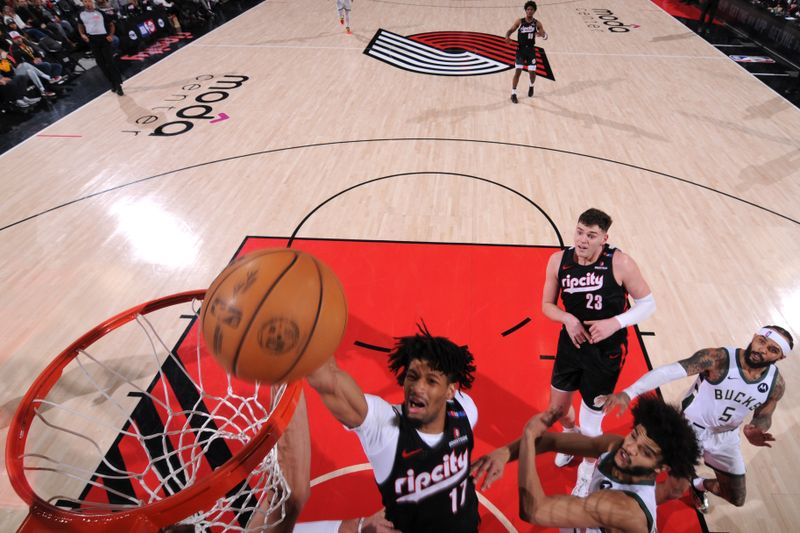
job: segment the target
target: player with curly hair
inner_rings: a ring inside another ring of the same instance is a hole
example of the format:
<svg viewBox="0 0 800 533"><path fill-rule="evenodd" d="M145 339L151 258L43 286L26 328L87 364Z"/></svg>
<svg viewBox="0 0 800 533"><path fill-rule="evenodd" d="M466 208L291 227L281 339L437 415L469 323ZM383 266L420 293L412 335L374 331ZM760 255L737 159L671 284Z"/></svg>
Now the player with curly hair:
<svg viewBox="0 0 800 533"><path fill-rule="evenodd" d="M444 337L432 336L423 323L417 334L398 338L389 358L389 366L404 391L403 404L393 405L379 397L364 393L350 375L338 367L333 357L307 378L335 418L358 436L371 465L385 508L385 516L399 531L420 533L445 531L476 532L479 522L477 497L469 471L474 440L473 429L477 421L477 409L474 402L463 390L471 387L475 370L474 359L469 350Z"/></svg>
<svg viewBox="0 0 800 533"><path fill-rule="evenodd" d="M498 479L507 461L519 459L519 505L521 518L525 521L547 527L573 528L584 533L597 533L608 530L635 533L654 533L656 529L656 476L665 471L677 476L689 477L699 461L700 448L694 432L679 410L654 397L644 396L632 410L634 420L632 430L624 437L612 434L590 437L576 433L547 432L547 428L555 421L549 412L539 413L526 424L522 438L477 460L472 470L476 480L485 473L484 489ZM598 458L588 484L589 489L586 497L567 495L545 495L536 467L535 454L554 451Z"/></svg>

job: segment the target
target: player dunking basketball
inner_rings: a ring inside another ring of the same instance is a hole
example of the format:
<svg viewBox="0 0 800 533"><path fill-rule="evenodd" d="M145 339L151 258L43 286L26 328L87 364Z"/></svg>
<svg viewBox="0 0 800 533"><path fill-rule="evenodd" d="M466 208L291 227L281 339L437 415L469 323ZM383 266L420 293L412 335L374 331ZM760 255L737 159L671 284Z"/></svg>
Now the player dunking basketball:
<svg viewBox="0 0 800 533"><path fill-rule="evenodd" d="M534 1L530 0L524 4L525 17L516 20L512 26L506 33L506 43L511 44L510 35L517 30L517 37L518 47L515 60L515 71L512 84L511 101L516 104L518 100L516 91L523 67L527 68L529 73L529 83L528 96L532 97L534 93L534 84L536 76L535 36L539 36L547 40L547 35L540 21L533 17L538 7Z"/></svg>
<svg viewBox="0 0 800 533"><path fill-rule="evenodd" d="M589 436L600 436L603 411L592 402L596 396L613 392L627 353L627 327L647 319L655 310L654 298L636 263L630 256L607 244L611 218L605 212L592 208L580 215L575 231L574 246L553 254L548 261L542 299L542 312L552 320L563 323L558 342L556 358L551 377L551 392L548 410L553 421L560 417L564 431L576 431L574 412L571 406L573 392L579 391L583 400L580 409L580 432ZM585 459L578 470L578 479L573 495L585 495L594 461ZM573 457L559 453L556 458L557 466L565 466ZM634 298L635 305L628 310L627 294ZM564 306L562 310L557 304L559 294Z"/></svg>
<svg viewBox="0 0 800 533"><path fill-rule="evenodd" d="M469 472L471 452L473 447L473 428L477 421L477 409L471 398L461 391L471 386L475 369L472 355L466 347L460 347L445 337L433 337L423 325L416 335L399 338L389 357L389 366L405 392L402 405L392 405L377 396L365 394L351 376L338 367L333 358L306 378L336 419L356 433L369 460L385 507L386 517L399 531L420 533L450 531L468 533L477 531L479 520L477 498Z"/></svg>

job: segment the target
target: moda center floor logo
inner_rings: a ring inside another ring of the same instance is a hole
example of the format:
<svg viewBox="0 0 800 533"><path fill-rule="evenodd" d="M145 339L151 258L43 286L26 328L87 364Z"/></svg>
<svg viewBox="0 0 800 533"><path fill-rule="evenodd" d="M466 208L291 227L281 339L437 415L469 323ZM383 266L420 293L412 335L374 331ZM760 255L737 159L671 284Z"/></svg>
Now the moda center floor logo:
<svg viewBox="0 0 800 533"><path fill-rule="evenodd" d="M454 31L425 33L403 36L380 28L365 49L364 54L400 69L423 74L442 76L471 76L493 74L514 68L517 43L513 41L509 44L500 36L482 33ZM536 46L536 75L555 81L555 79L544 49Z"/></svg>
<svg viewBox="0 0 800 533"><path fill-rule="evenodd" d="M603 8L576 8L577 13L581 16L586 26L594 31L608 31L614 33L626 33L634 29L639 28L640 24L624 24L611 10Z"/></svg>

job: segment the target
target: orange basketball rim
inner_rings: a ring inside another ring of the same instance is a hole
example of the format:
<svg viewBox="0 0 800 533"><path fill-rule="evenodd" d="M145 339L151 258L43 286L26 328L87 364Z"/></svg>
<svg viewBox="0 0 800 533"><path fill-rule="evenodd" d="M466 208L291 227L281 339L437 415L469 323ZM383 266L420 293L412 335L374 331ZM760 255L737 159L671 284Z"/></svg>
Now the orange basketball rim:
<svg viewBox="0 0 800 533"><path fill-rule="evenodd" d="M20 527L21 532L46 531L104 532L150 532L176 523L200 510L209 508L235 486L240 484L274 446L290 421L302 390L299 382L289 383L279 403L256 435L223 465L176 493L154 502L125 510L106 510L77 511L57 507L36 494L26 475L26 445L30 428L36 413L37 407L61 378L65 368L80 352L118 328L140 316L174 305L203 299L206 290L196 290L176 294L147 302L119 314L98 325L75 341L55 358L37 378L21 402L10 425L6 449L6 463L11 483L17 493L30 507L29 515Z"/></svg>

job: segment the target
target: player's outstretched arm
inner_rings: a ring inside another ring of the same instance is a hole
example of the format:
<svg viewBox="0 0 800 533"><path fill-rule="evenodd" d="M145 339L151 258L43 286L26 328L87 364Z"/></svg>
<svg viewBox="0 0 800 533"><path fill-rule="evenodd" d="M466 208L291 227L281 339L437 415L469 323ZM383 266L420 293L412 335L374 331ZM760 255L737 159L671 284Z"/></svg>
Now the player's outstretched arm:
<svg viewBox="0 0 800 533"><path fill-rule="evenodd" d="M689 358L654 369L640 377L635 383L618 393L606 396L602 395L594 399L595 406L603 406L603 412L608 413L615 409L619 409L618 416L626 411L631 401L638 396L653 390L665 384L685 377L702 373L706 375L719 373L727 363L727 351L723 348L706 348L698 351Z"/></svg>
<svg viewBox="0 0 800 533"><path fill-rule="evenodd" d="M476 487L480 483L481 477L485 475L480 486L480 490L486 490L490 488L493 483L502 477L504 469L508 462L516 461L518 457L520 440L517 440L476 459L471 466L470 473L474 480Z"/></svg>
<svg viewBox="0 0 800 533"><path fill-rule="evenodd" d="M307 377L308 384L317 391L326 406L337 420L349 428L355 428L362 424L368 412L368 406L362 390L349 373L338 367L334 357L330 357L322 366Z"/></svg>
<svg viewBox="0 0 800 533"><path fill-rule="evenodd" d="M772 447L769 442L776 441L772 434L767 432L771 426L772 420L772 416L777 406L778 401L781 399L785 391L785 381L779 373L776 377L775 384L766 402L757 408L754 412L753 417L750 423L744 426L743 430L744 434L750 443L756 446Z"/></svg>

